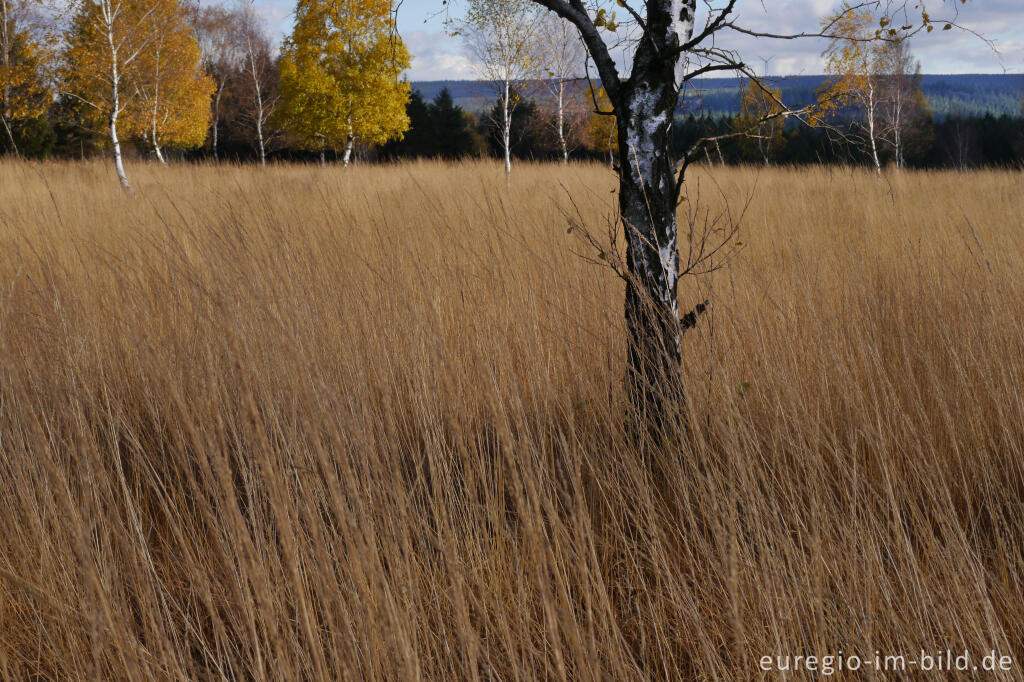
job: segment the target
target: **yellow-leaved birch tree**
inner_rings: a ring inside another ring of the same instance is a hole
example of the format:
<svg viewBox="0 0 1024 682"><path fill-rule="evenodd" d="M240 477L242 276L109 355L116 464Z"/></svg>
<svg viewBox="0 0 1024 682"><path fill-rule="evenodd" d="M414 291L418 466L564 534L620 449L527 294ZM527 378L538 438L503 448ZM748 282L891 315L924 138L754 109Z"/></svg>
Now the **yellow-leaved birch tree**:
<svg viewBox="0 0 1024 682"><path fill-rule="evenodd" d="M763 161L765 166L770 166L773 156L777 154L784 145L785 108L781 99L781 89L772 88L755 79L750 79L742 94L740 112L734 122L734 126L741 139L741 148L745 158Z"/></svg>
<svg viewBox="0 0 1024 682"><path fill-rule="evenodd" d="M74 17L67 39L60 72L61 92L83 103L92 113L88 120L105 129L110 141L115 168L119 182L126 190L132 191L124 166L121 143L122 116L134 102L133 86L144 50L150 46L153 37L149 27L155 7L143 0L79 0L74 9Z"/></svg>
<svg viewBox="0 0 1024 682"><path fill-rule="evenodd" d="M275 119L306 148L323 153L325 149L343 150L343 163L348 166L356 142L379 144L402 137L409 124L406 109L410 91L408 82L400 80L401 73L410 66L410 55L396 32L389 0L301 0L297 6L295 28L283 46L280 61L280 103Z"/></svg>
<svg viewBox="0 0 1024 682"><path fill-rule="evenodd" d="M176 0L151 0L153 4L152 20L148 27L152 34L151 46L143 52L136 70L136 81L133 85L138 105L132 108L130 124L132 135L147 142L161 163L166 163L162 150L164 145L182 148L198 147L205 142L211 116L210 104L215 86L213 79L204 73L201 63L199 46L195 35L188 23L185 8Z"/></svg>
<svg viewBox="0 0 1024 682"><path fill-rule="evenodd" d="M497 90L498 107L493 121L502 144L506 177L511 178L511 155L513 115L531 78L537 78L540 50L537 39L537 28L542 16L535 4L528 0L467 0L465 18L455 24L455 32L465 40L469 55L476 67L482 80Z"/></svg>
<svg viewBox="0 0 1024 682"><path fill-rule="evenodd" d="M881 173L881 161L879 151L879 119L881 108L880 54L879 23L883 28L887 25L885 17L877 23L870 9L845 3L838 14L823 19L823 26L829 27L832 35L829 45L824 52L826 74L831 77L818 94L818 110L814 116L819 122L846 109L857 109L860 113L859 126L863 129L864 143L877 172Z"/></svg>
<svg viewBox="0 0 1024 682"><path fill-rule="evenodd" d="M0 0L0 124L3 128L9 150L18 156L18 148L15 140L14 127L17 122L29 120L43 115L52 98L48 80L44 72L48 53L32 23L30 9L25 0Z"/></svg>

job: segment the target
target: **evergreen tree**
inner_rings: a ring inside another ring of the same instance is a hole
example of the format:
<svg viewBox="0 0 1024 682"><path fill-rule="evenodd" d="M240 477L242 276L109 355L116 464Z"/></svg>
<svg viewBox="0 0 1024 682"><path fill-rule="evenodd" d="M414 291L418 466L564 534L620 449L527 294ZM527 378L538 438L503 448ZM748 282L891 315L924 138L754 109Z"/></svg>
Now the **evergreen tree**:
<svg viewBox="0 0 1024 682"><path fill-rule="evenodd" d="M445 87L435 98L430 106L430 116L432 120L437 147L437 155L446 159L456 159L473 155L476 150L476 141L471 126L471 120L460 106L456 106L449 90Z"/></svg>
<svg viewBox="0 0 1024 682"><path fill-rule="evenodd" d="M515 107L507 109L504 95L499 96L488 114L486 126L487 143L493 155L500 158L508 152L511 158L524 159L537 159L548 155L541 132L542 124L538 121L536 104L523 96L513 88L507 100L515 102ZM507 110L509 119L507 125L502 123Z"/></svg>

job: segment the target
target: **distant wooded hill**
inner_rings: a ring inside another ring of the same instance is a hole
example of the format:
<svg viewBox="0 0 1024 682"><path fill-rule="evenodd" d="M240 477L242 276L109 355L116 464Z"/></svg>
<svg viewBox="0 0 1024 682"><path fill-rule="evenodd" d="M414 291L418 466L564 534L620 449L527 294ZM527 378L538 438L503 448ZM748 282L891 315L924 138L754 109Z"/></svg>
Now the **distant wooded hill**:
<svg viewBox="0 0 1024 682"><path fill-rule="evenodd" d="M989 113L996 115L1024 116L1024 74L967 74L963 75L923 75L923 89L937 119L941 120L951 115L957 116L982 115ZM739 112L740 94L746 80L734 78L698 79L694 88L688 91L682 109L686 113L733 116ZM477 113L493 105L494 90L485 83L478 81L425 81L413 83L413 88L418 89L427 100L434 98L442 89L448 88L457 104L468 111ZM815 93L825 80L826 76L792 76L771 78L772 86L781 88L783 101L796 108L815 100Z"/></svg>

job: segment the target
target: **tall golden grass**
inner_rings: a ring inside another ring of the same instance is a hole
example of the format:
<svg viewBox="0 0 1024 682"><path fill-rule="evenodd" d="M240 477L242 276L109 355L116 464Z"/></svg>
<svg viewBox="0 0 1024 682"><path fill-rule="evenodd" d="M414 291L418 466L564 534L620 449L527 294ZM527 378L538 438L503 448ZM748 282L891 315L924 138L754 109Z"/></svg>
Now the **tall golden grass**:
<svg viewBox="0 0 1024 682"><path fill-rule="evenodd" d="M602 166L519 166L508 189L499 167L484 163L351 168L133 167L137 197L123 196L106 165L6 163L0 166L0 673L4 680L472 680L763 679L762 655L903 654L952 649L1014 656L1014 667L985 679L1024 679L1024 361L1024 193L1019 172L899 173L880 179L860 170L702 170L691 175L686 205L737 216L747 197L738 257L681 293L683 310L708 297L713 308L683 340L692 431L687 446L659 453L655 477L627 434L621 287L569 223L603 236L614 213L614 177ZM873 679L910 679L914 674L889 672Z"/></svg>

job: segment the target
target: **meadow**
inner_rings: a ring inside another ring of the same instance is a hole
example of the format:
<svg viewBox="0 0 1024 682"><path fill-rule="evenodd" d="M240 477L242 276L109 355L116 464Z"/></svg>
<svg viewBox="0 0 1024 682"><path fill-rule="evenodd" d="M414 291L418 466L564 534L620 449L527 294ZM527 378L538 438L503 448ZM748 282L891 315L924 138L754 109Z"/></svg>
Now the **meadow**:
<svg viewBox="0 0 1024 682"><path fill-rule="evenodd" d="M622 284L581 235L586 229L602 245L615 213L615 176L600 165L518 165L508 188L499 165L485 162L340 168L130 165L136 197L122 194L107 163L0 163L0 680L695 680L820 679L818 672L762 672L762 656L969 651L1013 656L1014 666L983 679L1024 680L1024 180L1013 171L872 173L854 169L699 168L691 174L681 216L739 222L738 251L716 272L681 286L681 310L707 297L712 307L682 340L691 431L650 463L628 436ZM857 672L861 679L959 679L957 673Z"/></svg>

